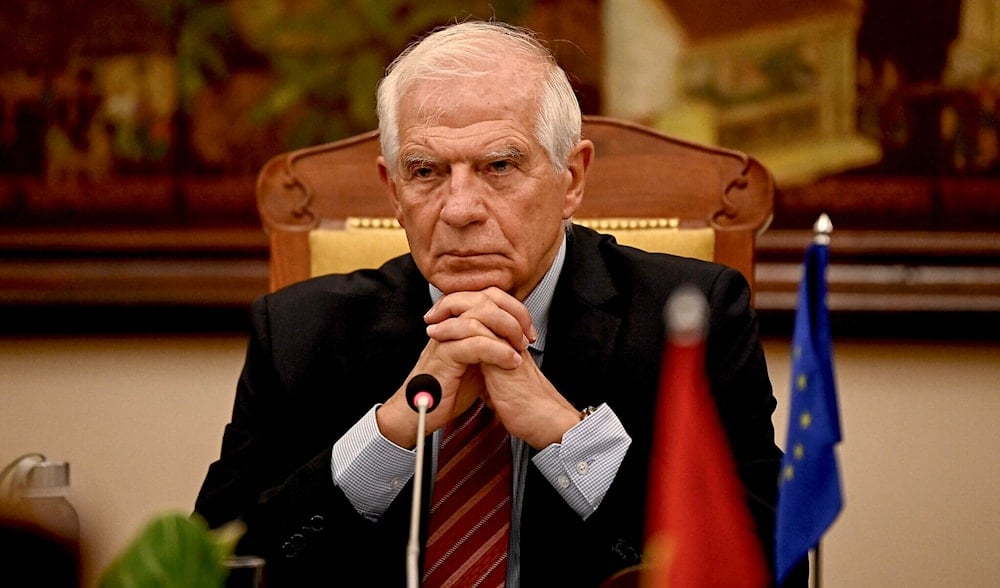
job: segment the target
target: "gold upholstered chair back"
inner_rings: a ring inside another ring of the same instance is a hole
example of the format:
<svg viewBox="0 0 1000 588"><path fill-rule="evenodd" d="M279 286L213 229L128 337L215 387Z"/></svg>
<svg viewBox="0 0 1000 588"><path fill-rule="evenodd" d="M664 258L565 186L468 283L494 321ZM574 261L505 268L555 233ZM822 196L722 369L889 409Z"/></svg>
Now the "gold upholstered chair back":
<svg viewBox="0 0 1000 588"><path fill-rule="evenodd" d="M772 218L774 187L770 173L758 161L741 152L685 142L636 124L607 117L585 116L583 135L595 142L596 154L588 175L584 199L575 221L616 236L620 242L642 248L716 261L740 270L753 286L756 237L764 231ZM392 209L374 164L379 151L377 130L342 140L279 154L262 167L257 180L257 205L270 245L270 286L272 290L315 275L376 266L408 250L405 235L392 218Z"/></svg>

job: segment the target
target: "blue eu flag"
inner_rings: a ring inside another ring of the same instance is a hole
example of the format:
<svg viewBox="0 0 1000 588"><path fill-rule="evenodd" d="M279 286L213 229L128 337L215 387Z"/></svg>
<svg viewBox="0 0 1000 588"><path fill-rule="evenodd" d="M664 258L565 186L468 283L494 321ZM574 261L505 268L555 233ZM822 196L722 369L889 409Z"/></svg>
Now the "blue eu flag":
<svg viewBox="0 0 1000 588"><path fill-rule="evenodd" d="M779 583L819 542L842 508L842 501L838 465L833 446L842 440L832 363L832 347L826 299L826 274L828 249L825 244L812 243L807 250L796 313L792 347L790 412L784 457L782 463L776 526L776 572Z"/></svg>

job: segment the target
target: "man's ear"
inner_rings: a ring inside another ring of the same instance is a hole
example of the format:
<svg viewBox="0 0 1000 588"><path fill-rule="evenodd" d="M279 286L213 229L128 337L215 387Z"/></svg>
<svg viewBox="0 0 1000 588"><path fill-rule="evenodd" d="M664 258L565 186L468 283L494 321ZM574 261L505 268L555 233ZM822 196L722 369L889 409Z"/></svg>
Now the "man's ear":
<svg viewBox="0 0 1000 588"><path fill-rule="evenodd" d="M587 173L594 156L595 150L594 144L589 140L585 139L580 141L569 155L566 173L569 179L565 196L563 210L563 219L569 219L574 215L582 202L585 186Z"/></svg>
<svg viewBox="0 0 1000 588"><path fill-rule="evenodd" d="M398 186L389 173L384 157L380 155L377 158L376 162L379 177L386 189L387 194L394 212L394 216L401 226L403 225L402 216L402 211L397 192Z"/></svg>

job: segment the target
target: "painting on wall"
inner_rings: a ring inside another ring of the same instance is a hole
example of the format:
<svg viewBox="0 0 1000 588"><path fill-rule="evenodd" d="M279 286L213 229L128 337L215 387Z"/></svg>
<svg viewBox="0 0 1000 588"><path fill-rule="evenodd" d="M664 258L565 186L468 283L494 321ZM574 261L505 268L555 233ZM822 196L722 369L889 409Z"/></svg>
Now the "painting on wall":
<svg viewBox="0 0 1000 588"><path fill-rule="evenodd" d="M605 73L606 104L613 115L639 119L668 133L753 153L773 170L780 186L801 186L833 174L860 169L884 175L1000 175L1000 143L997 139L1000 75L1000 2L993 0L943 0L924 4L917 12L901 0L763 0L753 3L694 0L607 0L603 8L610 66Z"/></svg>
<svg viewBox="0 0 1000 588"><path fill-rule="evenodd" d="M767 1L773 10L744 15L722 0L520 0L516 1L312 0L26 0L0 3L0 226L258 224L253 194L256 171L272 154L343 137L375 127L373 88L389 60L414 37L436 25L466 17L491 17L529 25L555 41L558 57L570 73L585 111L644 121L681 136L702 121L692 138L744 149L762 158L793 139L809 138L810 149L784 149L797 157L782 180L785 186L844 170L876 176L936 175L993 178L1000 176L1000 3L994 0L938 0L915 12L903 0ZM672 116L662 105L684 92L687 108ZM673 79L653 73L675 60L680 64ZM626 44L654 25L654 42ZM628 50L620 68L615 55Z"/></svg>
<svg viewBox="0 0 1000 588"><path fill-rule="evenodd" d="M269 157L285 150L333 140L375 128L374 88L386 65L414 37L433 27L459 18L492 17L518 21L532 2L521 0L493 8L489 2L457 0L427 3L404 0L379 0L370 2L255 0L27 0L0 4L0 226L77 226L88 223L133 225L257 223L253 191L256 172Z"/></svg>
<svg viewBox="0 0 1000 588"><path fill-rule="evenodd" d="M698 142L733 148L755 155L772 171L779 185L804 184L831 173L876 162L881 155L877 143L858 133L854 121L855 41L862 10L851 0L762 0L752 3L693 0L610 0L604 4L610 66L606 73L609 111L614 115L639 119L664 132Z"/></svg>
<svg viewBox="0 0 1000 588"><path fill-rule="evenodd" d="M739 149L758 158L772 171L777 184L776 218L787 227L808 226L821 211L836 211L839 225L859 228L994 230L1000 222L1000 199L995 186L1000 175L1000 0L938 0L922 4L919 11L903 0L762 0L750 4L719 0L604 0L602 18L607 56L602 101L608 114L638 120L670 134L698 142Z"/></svg>
<svg viewBox="0 0 1000 588"><path fill-rule="evenodd" d="M897 0L882 0L871 5L859 36L858 101L858 126L861 131L879 140L885 148L885 158L874 172L894 174L1000 177L1000 141L1000 2L988 0L941 1L902 20L898 16L908 5Z"/></svg>

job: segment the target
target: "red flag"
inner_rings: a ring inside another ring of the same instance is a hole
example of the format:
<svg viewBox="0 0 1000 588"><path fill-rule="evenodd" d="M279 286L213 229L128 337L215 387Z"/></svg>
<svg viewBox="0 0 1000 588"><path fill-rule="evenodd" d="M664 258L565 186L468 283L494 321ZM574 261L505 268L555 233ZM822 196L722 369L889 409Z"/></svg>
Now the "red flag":
<svg viewBox="0 0 1000 588"><path fill-rule="evenodd" d="M710 393L704 365L707 304L700 293L685 289L671 297L666 312L668 335L664 349L650 471L645 544L645 563L640 584L644 587L697 588L719 587L734 588L759 588L768 584L769 578L762 548L754 531L754 523L744 501L744 489L737 475L731 452Z"/></svg>

